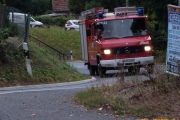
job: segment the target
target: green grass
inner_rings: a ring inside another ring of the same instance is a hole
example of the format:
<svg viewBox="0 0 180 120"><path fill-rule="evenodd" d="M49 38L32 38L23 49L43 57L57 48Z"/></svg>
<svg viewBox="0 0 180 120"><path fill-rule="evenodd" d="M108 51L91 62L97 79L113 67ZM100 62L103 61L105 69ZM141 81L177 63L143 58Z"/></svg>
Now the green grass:
<svg viewBox="0 0 180 120"><path fill-rule="evenodd" d="M29 51L31 62L32 71L33 75L31 76L27 73L26 69L25 60L22 47L18 48L13 44L18 43L17 46L19 45L21 41L18 41L17 38L11 38L7 43L6 50L5 48L7 62L5 63L0 63L1 67L0 68L0 86L3 87L7 86L26 85L42 84L55 83L70 82L83 80L91 78L90 76L83 74L80 73L74 68L65 63L63 59L58 56L55 52L41 44L42 45L40 45L31 38L28 42L29 44ZM41 40L42 40L48 44L49 44L57 49L64 51L62 52L68 52L71 47L75 55L74 56L75 59L78 60L81 58L81 50L80 45L79 32L77 31L64 31L62 28L52 27L50 29L44 28L39 28L31 29L30 31L31 35L32 35ZM63 36L67 36L66 38Z"/></svg>
<svg viewBox="0 0 180 120"><path fill-rule="evenodd" d="M88 107L91 108L101 105L105 104L105 102L103 98L104 96L102 91L100 91L97 89L93 87L88 90L86 91L83 91L77 94L74 100L78 103L81 104L83 104Z"/></svg>
<svg viewBox="0 0 180 120"><path fill-rule="evenodd" d="M81 60L81 48L80 35L79 31L69 30L71 31L65 31L64 28L53 26L49 27L51 28L43 27L45 28L38 28L32 29L30 30L30 34L46 43L63 52L63 53L69 54L72 49L73 55L74 60Z"/></svg>

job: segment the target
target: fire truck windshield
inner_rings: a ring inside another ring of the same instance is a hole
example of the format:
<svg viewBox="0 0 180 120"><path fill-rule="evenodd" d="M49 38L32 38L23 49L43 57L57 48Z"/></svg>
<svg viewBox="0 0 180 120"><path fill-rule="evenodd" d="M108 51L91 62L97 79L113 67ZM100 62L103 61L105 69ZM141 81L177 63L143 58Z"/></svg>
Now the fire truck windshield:
<svg viewBox="0 0 180 120"><path fill-rule="evenodd" d="M132 19L127 19L115 20L111 20L99 22L103 25L104 30L103 28L102 35L102 39L117 38L132 37L139 36L143 36L147 35L147 30L146 25L145 18L136 18Z"/></svg>

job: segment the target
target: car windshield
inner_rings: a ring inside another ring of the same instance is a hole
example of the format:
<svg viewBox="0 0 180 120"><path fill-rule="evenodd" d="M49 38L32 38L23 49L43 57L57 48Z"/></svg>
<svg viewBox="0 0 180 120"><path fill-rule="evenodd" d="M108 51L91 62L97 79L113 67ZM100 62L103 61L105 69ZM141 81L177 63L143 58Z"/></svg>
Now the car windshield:
<svg viewBox="0 0 180 120"><path fill-rule="evenodd" d="M117 20L113 20L98 22L101 23L103 26L102 35L102 39L115 38L122 38L129 37L142 36L147 35L147 30L145 22L145 18L135 18L133 19L129 19Z"/></svg>
<svg viewBox="0 0 180 120"><path fill-rule="evenodd" d="M35 20L31 17L30 16L30 21L33 22L35 22Z"/></svg>
<svg viewBox="0 0 180 120"><path fill-rule="evenodd" d="M78 21L77 21L72 22L76 25L80 25L78 23Z"/></svg>

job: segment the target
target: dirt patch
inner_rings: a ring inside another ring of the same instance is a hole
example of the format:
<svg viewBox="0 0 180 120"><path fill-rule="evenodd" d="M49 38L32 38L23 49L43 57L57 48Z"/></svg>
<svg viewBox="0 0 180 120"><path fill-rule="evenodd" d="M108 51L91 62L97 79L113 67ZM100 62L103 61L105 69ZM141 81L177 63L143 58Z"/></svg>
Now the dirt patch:
<svg viewBox="0 0 180 120"><path fill-rule="evenodd" d="M17 37L10 37L5 41L12 44L13 44L18 47L18 45L19 47L21 43L20 39L19 41Z"/></svg>

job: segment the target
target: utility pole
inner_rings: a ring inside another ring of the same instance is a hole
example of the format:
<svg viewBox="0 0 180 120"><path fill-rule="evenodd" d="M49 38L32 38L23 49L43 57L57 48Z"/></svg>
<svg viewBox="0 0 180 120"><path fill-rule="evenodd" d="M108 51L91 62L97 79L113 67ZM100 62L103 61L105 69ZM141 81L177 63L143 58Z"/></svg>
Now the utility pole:
<svg viewBox="0 0 180 120"><path fill-rule="evenodd" d="M129 4L129 0L126 0L126 7L130 6L129 5L128 2ZM179 1L180 1L180 0L179 0Z"/></svg>

